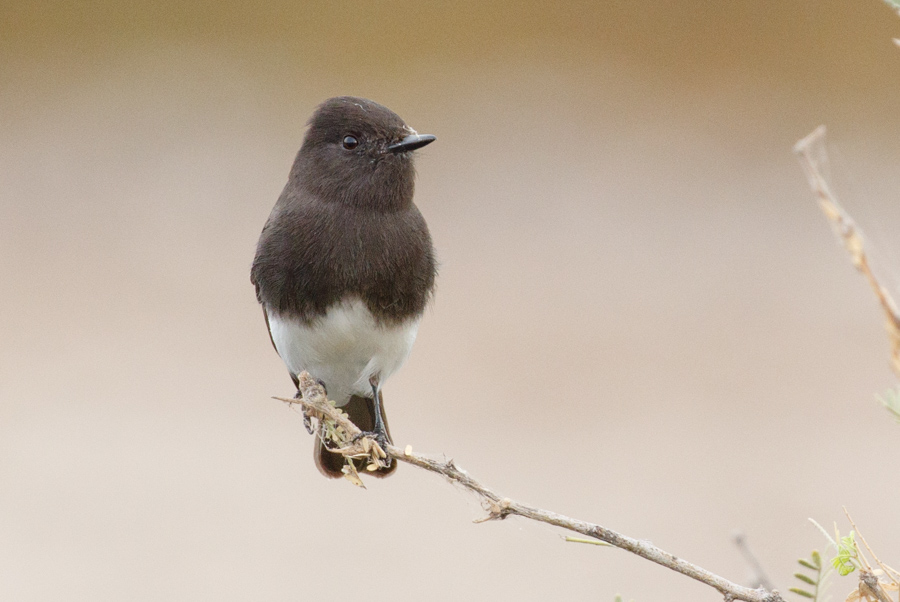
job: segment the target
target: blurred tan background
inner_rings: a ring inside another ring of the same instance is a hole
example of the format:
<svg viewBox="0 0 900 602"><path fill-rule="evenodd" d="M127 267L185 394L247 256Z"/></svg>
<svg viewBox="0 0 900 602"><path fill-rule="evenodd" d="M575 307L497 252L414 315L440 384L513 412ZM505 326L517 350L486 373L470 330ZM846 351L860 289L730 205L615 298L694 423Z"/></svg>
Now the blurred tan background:
<svg viewBox="0 0 900 602"><path fill-rule="evenodd" d="M898 101L900 19L877 0L641 3L213 2L96 2L0 2L0 600L456 600L460 599L577 600L719 600L714 591L620 551L563 543L558 530L515 520L475 525L482 512L475 498L409 466L365 491L318 476L299 413L269 398L292 394L290 379L269 343L248 275L258 233L283 185L312 110L328 96L351 94L375 98L439 141L419 154L417 201L431 227L441 262L438 290L409 363L386 387L387 406L397 443L448 455L505 495L617 529L745 584L751 573L729 538L742 529L781 591L791 586L795 559L825 545L806 517L831 525L846 505L884 560L898 562L900 533L890 472L900 433L873 395L895 384L879 309L816 208L791 146L821 122L829 125L835 186L893 266L897 267ZM853 584L844 579L832 592L840 600Z"/></svg>

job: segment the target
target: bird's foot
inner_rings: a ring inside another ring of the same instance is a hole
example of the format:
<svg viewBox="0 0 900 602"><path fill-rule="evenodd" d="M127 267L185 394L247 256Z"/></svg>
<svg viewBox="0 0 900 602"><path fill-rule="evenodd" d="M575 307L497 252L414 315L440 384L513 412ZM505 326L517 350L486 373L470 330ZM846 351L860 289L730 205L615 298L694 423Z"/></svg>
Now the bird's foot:
<svg viewBox="0 0 900 602"><path fill-rule="evenodd" d="M353 438L354 443L363 438L369 438L373 440L377 443L384 455L378 454L375 451L380 462L385 467L391 467L392 459L386 452L387 448L390 442L385 431L383 430L374 430L372 431L363 431Z"/></svg>
<svg viewBox="0 0 900 602"><path fill-rule="evenodd" d="M304 426L308 433L308 434L313 435L314 431L311 419L304 411L303 416L303 422Z"/></svg>
<svg viewBox="0 0 900 602"><path fill-rule="evenodd" d="M312 424L311 417L304 408L302 413L303 417L303 423L305 428L309 434L314 434L314 429ZM327 388L324 381L320 379L316 379L318 384L320 385L325 393L327 400ZM302 399L302 392L298 389L293 399Z"/></svg>
<svg viewBox="0 0 900 602"><path fill-rule="evenodd" d="M314 432L311 420L311 418L308 414L304 406L301 412L303 419L303 423L305 428L309 434L313 434ZM302 393L299 389L295 394L294 399L302 399Z"/></svg>

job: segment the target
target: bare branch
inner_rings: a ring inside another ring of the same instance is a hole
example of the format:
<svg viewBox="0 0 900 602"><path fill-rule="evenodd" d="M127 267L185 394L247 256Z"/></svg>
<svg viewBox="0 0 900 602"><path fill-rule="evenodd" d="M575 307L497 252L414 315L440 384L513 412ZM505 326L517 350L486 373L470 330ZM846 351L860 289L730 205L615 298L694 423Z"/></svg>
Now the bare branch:
<svg viewBox="0 0 900 602"><path fill-rule="evenodd" d="M866 251L862 232L851 217L839 204L822 173L820 158L824 156L824 148L825 126L820 126L794 146L794 150L799 156L810 185L818 200L822 210L832 226L835 233L849 254L854 265L866 278L884 311L888 333L892 349L892 369L900 376L900 314L894 301L886 289L879 281L871 269Z"/></svg>
<svg viewBox="0 0 900 602"><path fill-rule="evenodd" d="M740 600L748 602L785 602L779 593L762 588L753 589L739 585L673 555L647 542L631 538L599 525L572 518L525 504L500 495L482 484L456 465L453 460L439 461L414 452L409 445L405 450L389 444L384 451L390 457L441 475L479 495L488 514L481 522L506 518L513 515L556 526L594 538L642 557L715 588L728 600ZM298 399L274 398L289 404L301 404L305 414L338 425L344 440L338 443L339 452L347 457L372 456L371 443L363 443L360 430L326 398L324 389L305 371L299 377L299 387L303 397Z"/></svg>

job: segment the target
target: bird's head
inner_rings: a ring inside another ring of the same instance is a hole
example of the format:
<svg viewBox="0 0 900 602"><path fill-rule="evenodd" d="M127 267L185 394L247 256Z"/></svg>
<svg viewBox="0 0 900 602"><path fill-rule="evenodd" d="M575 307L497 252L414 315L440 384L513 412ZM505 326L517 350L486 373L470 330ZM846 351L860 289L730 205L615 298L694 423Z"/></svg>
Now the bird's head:
<svg viewBox="0 0 900 602"><path fill-rule="evenodd" d="M405 123L396 113L373 101L354 97L338 97L327 100L320 105L309 121L309 128L292 170L292 178L297 178L302 188L324 202L339 202L363 209L391 210L404 208L412 202L415 174L411 153L435 140L435 136L419 134Z"/></svg>

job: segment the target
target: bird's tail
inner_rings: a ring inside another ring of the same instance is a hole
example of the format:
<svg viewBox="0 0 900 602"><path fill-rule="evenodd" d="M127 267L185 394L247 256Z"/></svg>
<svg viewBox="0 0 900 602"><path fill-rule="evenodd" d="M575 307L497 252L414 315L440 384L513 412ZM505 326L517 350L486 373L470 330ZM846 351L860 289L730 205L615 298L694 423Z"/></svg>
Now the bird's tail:
<svg viewBox="0 0 900 602"><path fill-rule="evenodd" d="M348 414L350 420L363 431L373 431L375 423L375 406L373 398L353 395L348 403L340 408ZM342 470L346 460L342 455L329 451L324 445L321 437L317 435L314 451L315 464L323 475L330 478L339 478L343 476ZM383 478L393 473L397 466L397 460L392 461L391 466L373 471L367 471L363 460L349 460L355 463L356 468L360 474L368 474L379 478ZM388 441L392 443L389 429L384 409L383 397L379 391L382 414Z"/></svg>

